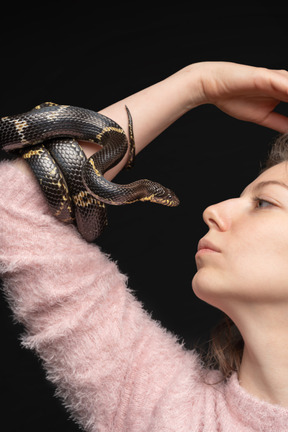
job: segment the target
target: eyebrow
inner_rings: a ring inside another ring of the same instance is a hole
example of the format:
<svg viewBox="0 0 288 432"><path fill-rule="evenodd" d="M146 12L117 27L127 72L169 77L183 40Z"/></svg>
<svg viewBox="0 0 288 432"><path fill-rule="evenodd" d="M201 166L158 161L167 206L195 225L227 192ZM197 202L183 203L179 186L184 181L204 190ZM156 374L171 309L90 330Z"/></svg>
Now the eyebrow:
<svg viewBox="0 0 288 432"><path fill-rule="evenodd" d="M263 181L258 183L253 187L252 191L253 193L257 193L259 190L268 185L276 185L280 186L284 188L288 191L288 185L285 183L281 181L274 180L270 180L268 181ZM241 196L244 194L245 190L241 193L240 197Z"/></svg>

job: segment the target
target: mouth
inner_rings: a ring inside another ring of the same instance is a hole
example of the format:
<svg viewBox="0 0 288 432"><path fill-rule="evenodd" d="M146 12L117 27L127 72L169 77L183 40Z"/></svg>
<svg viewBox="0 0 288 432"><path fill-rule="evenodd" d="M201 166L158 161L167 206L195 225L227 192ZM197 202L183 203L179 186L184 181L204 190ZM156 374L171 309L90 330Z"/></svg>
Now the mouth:
<svg viewBox="0 0 288 432"><path fill-rule="evenodd" d="M221 251L221 250L208 240L204 238L203 238L198 242L197 254L200 253L206 253L204 252L211 253L220 253Z"/></svg>

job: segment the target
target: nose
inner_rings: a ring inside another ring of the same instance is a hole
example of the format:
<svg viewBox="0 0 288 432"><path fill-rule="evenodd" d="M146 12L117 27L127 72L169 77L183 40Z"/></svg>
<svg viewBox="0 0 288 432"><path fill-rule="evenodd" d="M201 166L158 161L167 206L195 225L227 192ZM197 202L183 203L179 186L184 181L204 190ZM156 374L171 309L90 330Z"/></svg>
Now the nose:
<svg viewBox="0 0 288 432"><path fill-rule="evenodd" d="M210 206L206 208L203 214L203 218L205 223L207 224L209 228L214 228L220 231L225 231L229 230L231 225L232 221L236 214L238 206L237 204L239 199L235 198L236 199L230 199Z"/></svg>

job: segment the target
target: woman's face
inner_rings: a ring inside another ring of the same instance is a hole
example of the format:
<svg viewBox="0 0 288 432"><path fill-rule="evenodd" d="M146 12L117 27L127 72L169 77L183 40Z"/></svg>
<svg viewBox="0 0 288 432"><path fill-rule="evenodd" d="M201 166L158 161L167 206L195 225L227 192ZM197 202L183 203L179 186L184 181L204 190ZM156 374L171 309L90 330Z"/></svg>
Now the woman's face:
<svg viewBox="0 0 288 432"><path fill-rule="evenodd" d="M205 211L203 217L209 228L208 232L199 243L199 249L196 255L197 272L193 279L192 285L196 296L229 313L230 304L244 303L271 304L271 302L288 302L288 162L284 162L271 168L263 173L245 189L239 198L231 199L209 207Z"/></svg>

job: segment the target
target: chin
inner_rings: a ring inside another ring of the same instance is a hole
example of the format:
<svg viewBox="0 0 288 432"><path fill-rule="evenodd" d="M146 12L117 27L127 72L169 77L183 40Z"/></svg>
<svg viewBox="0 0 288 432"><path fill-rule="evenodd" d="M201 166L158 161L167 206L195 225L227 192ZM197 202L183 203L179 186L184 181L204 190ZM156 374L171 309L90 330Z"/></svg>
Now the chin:
<svg viewBox="0 0 288 432"><path fill-rule="evenodd" d="M212 283L214 286L211 276L207 275L207 272L203 271L203 269L202 269L195 274L192 280L192 288L196 296L202 300L206 301L207 295L210 293L211 296L211 290L213 293L213 288Z"/></svg>
<svg viewBox="0 0 288 432"><path fill-rule="evenodd" d="M193 291L198 298L215 307L222 309L221 305L223 303L226 296L223 288L223 282L221 279L221 284L217 283L217 279L208 271L204 269L199 270L194 276L192 280L192 287Z"/></svg>

